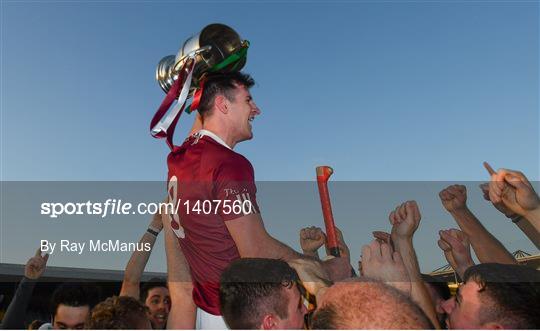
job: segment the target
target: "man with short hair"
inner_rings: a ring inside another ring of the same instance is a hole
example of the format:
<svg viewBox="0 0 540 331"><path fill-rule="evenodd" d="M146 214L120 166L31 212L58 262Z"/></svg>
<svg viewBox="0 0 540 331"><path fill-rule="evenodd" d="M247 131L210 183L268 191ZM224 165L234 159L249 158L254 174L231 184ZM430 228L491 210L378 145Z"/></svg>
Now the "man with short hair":
<svg viewBox="0 0 540 331"><path fill-rule="evenodd" d="M87 329L151 329L151 323L146 314L147 308L140 302L132 297L124 296L114 296L108 298L99 304L93 309L90 320L87 324Z"/></svg>
<svg viewBox="0 0 540 331"><path fill-rule="evenodd" d="M310 328L315 329L433 329L433 325L424 313L414 302L401 292L381 282L365 278L350 281L337 283L327 289L321 296L318 308L311 318Z"/></svg>
<svg viewBox="0 0 540 331"><path fill-rule="evenodd" d="M140 300L148 309L148 315L153 329L165 329L169 312L171 308L171 300L166 281L159 278L153 278L142 284L140 295Z"/></svg>
<svg viewBox="0 0 540 331"><path fill-rule="evenodd" d="M283 261L274 259L258 258L243 258L235 261L222 273L220 283L220 308L228 327L232 329L302 329L304 322L304 317L307 312L301 292L301 284L296 271Z"/></svg>
<svg viewBox="0 0 540 331"><path fill-rule="evenodd" d="M41 326L40 329L83 329L93 307L99 300L99 292L96 287L83 284L73 283L62 283L53 293L51 303L51 310L53 318L52 323L47 323Z"/></svg>
<svg viewBox="0 0 540 331"><path fill-rule="evenodd" d="M82 329L91 309L99 300L100 293L99 288L85 284L75 283L63 283L53 292L51 303L51 311L52 323L40 323L39 328L42 329ZM24 323L26 311L30 302L34 288L38 280L45 271L49 255L44 254L39 247L34 256L29 259L25 267L24 276L19 285L13 299L9 305L3 319L0 328L5 329L25 329ZM32 323L34 327L39 323Z"/></svg>
<svg viewBox="0 0 540 331"><path fill-rule="evenodd" d="M440 304L439 309L447 314L446 324L449 329L540 329L540 271L525 266L490 263L485 263L473 266L466 270L464 277L464 282L459 288L456 296Z"/></svg>
<svg viewBox="0 0 540 331"><path fill-rule="evenodd" d="M210 74L205 79L199 107L201 130L195 132L179 147L175 147L168 157L168 182L169 202L178 207L177 214L172 214L171 228L179 240L180 246L190 267L194 286L193 297L199 316L204 316L197 328L222 328L224 325L219 307L219 281L222 271L233 261L241 257L262 257L289 260L303 256L271 236L266 232L256 199L256 189L253 166L245 157L233 151L235 144L253 138L252 121L261 113L248 90L255 83L250 76L239 72Z"/></svg>

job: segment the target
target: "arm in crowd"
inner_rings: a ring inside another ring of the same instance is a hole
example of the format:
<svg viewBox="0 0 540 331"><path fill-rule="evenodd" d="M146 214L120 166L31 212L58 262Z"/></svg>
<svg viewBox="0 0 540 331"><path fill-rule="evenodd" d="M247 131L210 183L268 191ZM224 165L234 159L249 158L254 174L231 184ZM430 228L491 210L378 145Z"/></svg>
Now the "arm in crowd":
<svg viewBox="0 0 540 331"><path fill-rule="evenodd" d="M195 329L196 306L192 298L192 294L193 288L191 276L188 263L183 253L176 237L170 225L170 221L167 215L163 215L163 221L165 237L165 248L167 260L168 286L171 299L171 309L168 316L167 329Z"/></svg>
<svg viewBox="0 0 540 331"><path fill-rule="evenodd" d="M315 257L303 255L295 251L291 248L273 237L266 231L262 218L260 214L249 214L230 221L224 221L237 247L241 257L255 257L281 259L288 262L289 261L301 258L311 260ZM327 271L333 281L351 277L351 270L348 256L343 258L335 258L321 263L323 268Z"/></svg>
<svg viewBox="0 0 540 331"><path fill-rule="evenodd" d="M513 264L517 263L511 254L481 223L466 205L467 195L465 186L461 185L451 185L440 192L439 195L443 205L455 220L460 228L469 239L472 246L480 262L485 263L493 262L500 263Z"/></svg>
<svg viewBox="0 0 540 331"><path fill-rule="evenodd" d="M400 253L408 274L411 284L411 297L422 309L436 328L440 328L436 313L435 308L425 284L422 279L417 257L413 245L413 237L414 233L418 227L421 217L419 209L415 201L407 201L399 206L389 214L389 220L392 225L391 238L396 250Z"/></svg>
<svg viewBox="0 0 540 331"><path fill-rule="evenodd" d="M315 259L319 259L318 249L325 244L325 249L327 257L331 255L329 250L326 236L322 229L318 227L312 226L301 229L300 234L300 245L304 255L315 258ZM335 231L337 236L338 246L340 253L340 257L347 259L350 265L350 251L344 239L343 235L341 231L338 227L335 227ZM355 273L354 269L351 265L351 275Z"/></svg>
<svg viewBox="0 0 540 331"><path fill-rule="evenodd" d="M453 269L454 269L461 279L464 279L465 270L474 265L470 250L470 244L468 238L462 231L455 229L451 229L449 230L442 230L439 232L440 238L438 242L439 247L443 250L446 259Z"/></svg>
<svg viewBox="0 0 540 331"><path fill-rule="evenodd" d="M534 225L529 221L523 217L522 216L518 216L515 220L514 218L513 221L518 227L539 250L540 248L540 233Z"/></svg>
<svg viewBox="0 0 540 331"><path fill-rule="evenodd" d="M539 250L540 248L540 232L536 230L532 223L524 217L515 213L506 207L502 201L498 203L492 203L494 207L498 210L515 224L528 238ZM489 195L489 183L484 183L479 186L484 195L484 199L491 202Z"/></svg>
<svg viewBox="0 0 540 331"><path fill-rule="evenodd" d="M139 241L142 244L150 244L152 249L149 251L143 250L141 251L135 250L131 256L126 266L121 290L119 296L129 296L139 300L140 298L140 284L143 273L150 256L158 234L162 231L163 226L160 213L156 213L153 217L147 229Z"/></svg>
<svg viewBox="0 0 540 331"><path fill-rule="evenodd" d="M27 307L28 307L35 285L45 270L49 256L48 254L42 255L41 249L38 249L33 257L28 260L25 267L25 274L18 287L11 302L8 307L2 321L2 329L25 329L24 322Z"/></svg>
<svg viewBox="0 0 540 331"><path fill-rule="evenodd" d="M344 240L343 235L339 228L335 227L341 258L336 259L331 256L327 246L326 235L320 228L312 226L301 229L300 234L300 243L302 250L306 256L313 257L312 259L302 258L288 261L288 264L297 271L298 275L307 291L319 298L323 290L331 286L334 281L340 280L348 278L354 274L354 270L350 265L350 251ZM323 261L319 261L318 249L324 244L327 256Z"/></svg>
<svg viewBox="0 0 540 331"><path fill-rule="evenodd" d="M489 184L489 198L492 203L504 206L508 210L516 215L522 216L535 228L537 233L540 232L540 198L529 181L524 174L518 171L503 169L499 169L496 173L486 161L484 165L492 178Z"/></svg>

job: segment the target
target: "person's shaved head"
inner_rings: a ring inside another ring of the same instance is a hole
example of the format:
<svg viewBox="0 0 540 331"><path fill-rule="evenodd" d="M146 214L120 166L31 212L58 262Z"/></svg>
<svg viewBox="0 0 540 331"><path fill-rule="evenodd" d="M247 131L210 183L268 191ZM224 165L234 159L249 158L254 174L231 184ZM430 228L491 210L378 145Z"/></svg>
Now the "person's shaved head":
<svg viewBox="0 0 540 331"><path fill-rule="evenodd" d="M311 329L433 329L433 326L421 309L406 296L395 289L380 282L364 279L360 281L353 281L337 283L327 289L321 299L319 307L312 317Z"/></svg>

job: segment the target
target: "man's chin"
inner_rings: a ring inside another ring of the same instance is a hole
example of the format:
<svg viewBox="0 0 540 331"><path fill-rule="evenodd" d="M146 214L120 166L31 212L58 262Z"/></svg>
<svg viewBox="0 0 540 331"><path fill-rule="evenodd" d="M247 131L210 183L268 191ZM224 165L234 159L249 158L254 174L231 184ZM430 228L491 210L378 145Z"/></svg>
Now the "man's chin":
<svg viewBox="0 0 540 331"><path fill-rule="evenodd" d="M155 319L151 319L151 324L153 329L164 329L166 325L166 320L164 321L158 321Z"/></svg>
<svg viewBox="0 0 540 331"><path fill-rule="evenodd" d="M245 141L250 140L253 138L253 134L251 133L248 135L247 135L237 142L241 142Z"/></svg>

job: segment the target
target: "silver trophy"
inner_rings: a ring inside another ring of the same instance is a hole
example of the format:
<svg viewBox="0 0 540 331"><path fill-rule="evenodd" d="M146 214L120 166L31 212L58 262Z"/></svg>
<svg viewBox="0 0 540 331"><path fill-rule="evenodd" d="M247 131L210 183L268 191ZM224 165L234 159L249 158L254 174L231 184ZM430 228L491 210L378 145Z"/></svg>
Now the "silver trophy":
<svg viewBox="0 0 540 331"><path fill-rule="evenodd" d="M156 72L156 78L163 91L167 93L177 78L178 80L179 73L186 68L186 62L193 58L195 62L192 77L191 87L189 92L190 96L199 84L199 80L208 72L219 72L238 71L242 69L246 62L245 52L249 44L247 41L243 41L238 34L231 28L222 24L210 24L202 29L202 31L186 40L183 44L176 56L170 55L162 58L157 67Z"/></svg>

